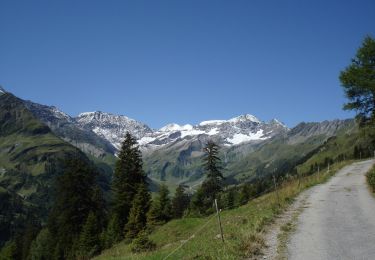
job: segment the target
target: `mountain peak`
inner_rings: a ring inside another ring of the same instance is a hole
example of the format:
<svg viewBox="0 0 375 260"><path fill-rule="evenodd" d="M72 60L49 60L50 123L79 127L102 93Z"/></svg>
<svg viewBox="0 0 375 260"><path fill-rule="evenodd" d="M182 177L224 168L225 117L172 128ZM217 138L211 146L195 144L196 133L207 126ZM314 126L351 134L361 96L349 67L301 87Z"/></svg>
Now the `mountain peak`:
<svg viewBox="0 0 375 260"><path fill-rule="evenodd" d="M286 128L288 128L284 123L275 118L271 120L270 119L270 124L273 124L282 126Z"/></svg>
<svg viewBox="0 0 375 260"><path fill-rule="evenodd" d="M232 122L237 122L250 121L258 123L262 123L261 122L258 118L253 115L249 114L244 114L233 118L227 121Z"/></svg>
<svg viewBox="0 0 375 260"><path fill-rule="evenodd" d="M0 88L0 95L2 95L6 93L7 93L3 87L1 85Z"/></svg>
<svg viewBox="0 0 375 260"><path fill-rule="evenodd" d="M170 123L172 124L167 124L167 125L159 129L159 131L164 132L175 131L188 130L192 130L193 128L193 126L189 124L184 125L182 126L178 124L174 123Z"/></svg>

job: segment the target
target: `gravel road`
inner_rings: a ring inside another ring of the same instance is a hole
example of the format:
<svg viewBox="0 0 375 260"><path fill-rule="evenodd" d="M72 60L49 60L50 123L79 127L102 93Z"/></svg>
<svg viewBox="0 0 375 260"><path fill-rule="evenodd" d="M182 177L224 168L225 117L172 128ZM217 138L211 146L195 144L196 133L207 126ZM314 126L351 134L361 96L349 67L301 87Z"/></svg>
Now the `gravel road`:
<svg viewBox="0 0 375 260"><path fill-rule="evenodd" d="M288 259L304 260L317 259L375 259L375 199L369 191L366 182L365 174L375 162L375 160L368 160L366 161L354 163L342 169L326 183L313 188L312 192L306 202L307 206L298 218L296 230L291 236L287 245Z"/></svg>

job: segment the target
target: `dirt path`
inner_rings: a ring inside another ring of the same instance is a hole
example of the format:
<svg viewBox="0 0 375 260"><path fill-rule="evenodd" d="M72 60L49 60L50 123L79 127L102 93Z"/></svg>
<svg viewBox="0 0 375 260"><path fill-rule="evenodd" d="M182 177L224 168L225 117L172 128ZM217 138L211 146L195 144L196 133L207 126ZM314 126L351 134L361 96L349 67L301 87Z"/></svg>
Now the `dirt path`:
<svg viewBox="0 0 375 260"><path fill-rule="evenodd" d="M340 171L326 183L315 187L310 191L311 195L306 199L307 206L299 216L297 222L296 230L287 243L287 259L294 259L375 259L375 199L369 192L366 181L365 174L375 162L373 159L368 161L358 162L345 167Z"/></svg>

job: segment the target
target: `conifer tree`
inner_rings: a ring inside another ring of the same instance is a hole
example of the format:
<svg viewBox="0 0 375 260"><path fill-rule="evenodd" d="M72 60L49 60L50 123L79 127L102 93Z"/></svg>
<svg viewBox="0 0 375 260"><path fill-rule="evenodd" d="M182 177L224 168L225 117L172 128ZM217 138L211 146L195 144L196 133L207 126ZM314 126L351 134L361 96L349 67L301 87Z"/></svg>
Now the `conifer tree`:
<svg viewBox="0 0 375 260"><path fill-rule="evenodd" d="M51 233L51 236L54 240L55 248L54 252L55 258L74 258L74 250L73 245L77 243L82 227L86 221L88 215L92 210L96 211L96 202L93 201L93 197L94 191L97 186L96 180L97 174L95 170L90 166L88 162L78 156L74 156L65 160L65 165L64 172L57 178L56 195L52 209L49 216L48 224L48 228Z"/></svg>
<svg viewBox="0 0 375 260"><path fill-rule="evenodd" d="M52 256L51 251L53 250L51 242L53 239L48 229L46 228L41 230L34 241L32 242L30 250L29 257L32 260L45 260L52 259Z"/></svg>
<svg viewBox="0 0 375 260"><path fill-rule="evenodd" d="M235 206L236 193L234 189L230 189L226 194L225 201L225 207L229 209L233 209Z"/></svg>
<svg viewBox="0 0 375 260"><path fill-rule="evenodd" d="M79 256L85 259L88 259L100 252L100 234L101 228L98 222L97 216L91 211L88 216L86 221L83 227L80 235L78 252Z"/></svg>
<svg viewBox="0 0 375 260"><path fill-rule="evenodd" d="M175 195L174 196L172 200L172 213L174 218L180 218L183 216L184 212L188 207L189 203L189 197L185 192L184 187L181 185L179 185L176 189Z"/></svg>
<svg viewBox="0 0 375 260"><path fill-rule="evenodd" d="M203 158L205 170L207 177L205 181L203 182L202 187L207 197L209 197L211 201L215 198L216 194L222 190L222 184L223 176L221 172L222 168L221 167L221 161L218 156L219 150L219 146L215 143L213 141L209 141L204 149L205 155L204 160Z"/></svg>
<svg viewBox="0 0 375 260"><path fill-rule="evenodd" d="M104 240L104 246L107 248L111 247L111 246L120 241L122 236L120 234L124 233L120 226L119 218L118 218L117 214L113 214L110 220L109 221L107 228L105 232Z"/></svg>
<svg viewBox="0 0 375 260"><path fill-rule="evenodd" d="M125 226L125 237L129 239L133 239L137 236L139 232L143 231L146 227L147 221L147 214L150 208L151 197L146 185L147 184L141 184L138 189L138 191L133 201L129 216L129 220Z"/></svg>
<svg viewBox="0 0 375 260"><path fill-rule="evenodd" d="M161 224L162 224L170 220L172 216L171 201L169 197L169 191L167 186L163 184L160 188L157 196L153 202L150 210L148 213L148 224L152 225Z"/></svg>
<svg viewBox="0 0 375 260"><path fill-rule="evenodd" d="M240 192L238 202L239 200L239 205L243 205L247 203L249 200L251 196L251 188L250 184L244 183L246 184L242 185Z"/></svg>
<svg viewBox="0 0 375 260"><path fill-rule="evenodd" d="M361 126L365 125L367 123L375 124L375 39L369 36L364 39L362 46L358 50L355 57L352 60L350 65L345 70L340 73L340 80L345 92L347 99L348 97L349 102L345 104L344 109L347 110L355 110Z"/></svg>
<svg viewBox="0 0 375 260"><path fill-rule="evenodd" d="M212 141L208 141L208 142L204 148L205 155L203 159L203 163L205 171L207 177L198 190L194 195L191 202L191 209L196 212L200 214L210 214L213 210L212 206L215 198L217 198L218 193L222 191L222 181L224 178L221 171L221 161L218 156L219 150L219 146Z"/></svg>
<svg viewBox="0 0 375 260"><path fill-rule="evenodd" d="M138 187L146 184L146 176L143 171L142 166L141 152L140 151L135 138L128 132L127 132L119 153L119 159L116 164L112 185L113 197L114 197L113 206L113 214L117 214L121 230L123 230L125 224L127 223L130 212L132 206L132 202L137 192ZM122 231L119 235L122 236Z"/></svg>

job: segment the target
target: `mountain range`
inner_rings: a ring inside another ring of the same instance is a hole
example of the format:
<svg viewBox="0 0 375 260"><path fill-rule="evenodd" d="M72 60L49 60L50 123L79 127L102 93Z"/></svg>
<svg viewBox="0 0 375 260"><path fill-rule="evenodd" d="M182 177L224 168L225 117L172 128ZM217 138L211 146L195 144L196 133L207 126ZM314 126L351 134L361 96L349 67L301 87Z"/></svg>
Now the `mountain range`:
<svg viewBox="0 0 375 260"><path fill-rule="evenodd" d="M44 221L48 212L53 191L52 187L56 177L64 171L62 161L69 156L78 156L95 167L99 174L99 182L107 198L111 178L123 136L128 131L137 138L142 153L145 171L149 179L150 189L155 192L161 182L167 184L172 191L179 183L189 186L191 191L204 180L204 170L202 164L203 148L209 139L219 144L224 176L226 184L236 184L263 179L270 175L283 176L302 167L310 160L315 160L305 165L312 165L317 159L323 161L352 156L354 145L359 145L358 129L353 119L308 123L301 123L291 129L276 119L265 122L249 114L241 115L228 120L208 120L195 125L185 125L169 124L159 129L153 129L145 124L121 115L115 115L103 112L86 112L73 117L53 106L42 105L31 101L23 100L0 88L0 244L8 239L16 227L22 228L27 212Z"/></svg>
<svg viewBox="0 0 375 260"><path fill-rule="evenodd" d="M195 125L188 124L182 125L171 123L159 129L153 129L146 124L122 115L117 115L99 111L82 113L74 118L53 106L42 105L29 101L22 101L27 109L38 119L50 128L55 135L86 153L91 159L105 163L113 169L116 154L120 148L122 139L127 131L136 137L143 155L144 168L149 177L155 182L166 182L170 187L178 184L195 185L200 183L204 177L201 163L203 147L208 140L212 140L219 144L227 181L235 183L242 181L249 181L261 173L265 175L273 168L285 168L285 161L296 163L321 145L329 138L343 132L350 132L356 130L354 120L338 120L310 123L301 123L291 129L276 119L265 122L250 114L245 114L226 120L208 120Z"/></svg>

